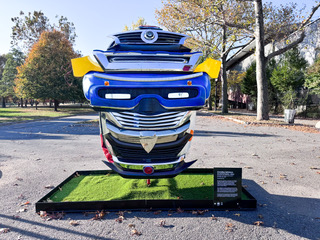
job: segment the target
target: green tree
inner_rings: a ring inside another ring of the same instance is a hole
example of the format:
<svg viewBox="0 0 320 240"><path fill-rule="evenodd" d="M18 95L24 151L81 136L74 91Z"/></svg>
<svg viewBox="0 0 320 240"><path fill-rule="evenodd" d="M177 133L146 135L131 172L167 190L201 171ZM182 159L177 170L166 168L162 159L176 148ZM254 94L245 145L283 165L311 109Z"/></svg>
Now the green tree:
<svg viewBox="0 0 320 240"><path fill-rule="evenodd" d="M0 80L0 95L2 98L2 108L6 107L6 98L8 97L12 97L15 95L14 92L14 80L16 77L17 71L17 67L21 65L23 63L24 59L24 54L20 51L16 49L12 49L11 53L7 54L7 60L4 67L2 77Z"/></svg>
<svg viewBox="0 0 320 240"><path fill-rule="evenodd" d="M256 70L256 62L252 62L252 63L247 69L245 73L245 75L242 82L241 83L241 89L242 93L249 95L255 106L257 106L257 95L258 95L257 91ZM269 99L270 109L274 108L274 112L277 112L278 110L279 101L278 96L278 92L276 88L272 85L271 80L272 73L275 68L277 64L275 60L273 59L268 62L268 64L266 70L266 74L268 85Z"/></svg>
<svg viewBox="0 0 320 240"><path fill-rule="evenodd" d="M22 50L26 53L28 52L35 42L37 42L42 32L47 31L52 31L53 29L57 29L64 33L68 40L72 43L74 43L76 37L75 28L73 23L68 21L66 17L57 15L58 23L56 24L51 24L49 20L42 11L34 11L33 13L29 12L30 13L26 14L22 11L20 11L20 17L15 17L11 19L14 24L12 28L12 32L11 37L12 39L11 44L16 47Z"/></svg>
<svg viewBox="0 0 320 240"><path fill-rule="evenodd" d="M254 61L248 68L245 73L245 75L241 84L241 91L245 94L249 95L252 100L255 104L256 106L257 94L256 75L256 64Z"/></svg>
<svg viewBox="0 0 320 240"><path fill-rule="evenodd" d="M0 95L2 95L1 92L1 85L3 72L7 59L7 55L5 54L1 55L0 56ZM5 107L5 101L4 97L1 97L2 107Z"/></svg>
<svg viewBox="0 0 320 240"><path fill-rule="evenodd" d="M279 92L282 100L282 104L287 108L293 108L294 104L297 100L298 92L303 86L305 81L305 70L307 66L307 62L300 54L299 50L296 47L285 53L283 59L281 59L276 68L272 71L271 82L272 84Z"/></svg>
<svg viewBox="0 0 320 240"><path fill-rule="evenodd" d="M320 95L320 58L318 58L314 64L307 69L307 72L304 86L311 90L311 92L315 94Z"/></svg>
<svg viewBox="0 0 320 240"><path fill-rule="evenodd" d="M52 31L46 31L42 33L38 41L33 46L24 64L18 68L18 77L15 82L16 86L15 91L23 96L35 99L49 99L54 100L54 106L56 112L60 100L73 100L78 98L83 95L79 79L72 76L70 60L79 56L73 49L72 45L65 35L65 34L56 30Z"/></svg>
<svg viewBox="0 0 320 240"><path fill-rule="evenodd" d="M228 0L217 0L213 1L207 0L200 1L196 0L167 0L161 10L157 10L156 13L159 23L172 31L174 31L186 33L192 37L187 43L194 50L201 50L204 54L204 58L211 57L218 58L222 61L221 71L222 95L222 113L228 113L227 81L226 62L228 56L231 51L244 46L240 43L249 37L246 34L246 33L235 28L231 28L226 25L226 21L231 22L241 22L244 26L249 27L254 22L253 13L249 11L252 7L252 3L243 2ZM249 9L247 12L242 9Z"/></svg>
<svg viewBox="0 0 320 240"><path fill-rule="evenodd" d="M271 2L263 5L262 0L240 0L243 2L253 2L254 4L255 25L253 30L244 25L243 22L228 21L228 19L220 19L226 26L241 29L255 38L256 71L257 89L257 120L269 120L268 87L268 81L266 75L266 68L268 61L274 57L284 53L303 41L305 37L305 27L311 20L314 14L320 6L320 3L315 3L315 7L312 8L310 15L306 19L300 15L301 11L296 9L296 4L291 3L286 5L281 5L278 7L273 6ZM265 40L274 42L287 36L296 30L295 37L287 38L284 46L273 52L266 55L264 47L265 47ZM243 9L241 10L245 11L248 9Z"/></svg>
<svg viewBox="0 0 320 240"><path fill-rule="evenodd" d="M134 22L130 25L132 26L125 25L123 32L124 31L128 31L135 30L140 26L147 25L147 23L144 18L140 17L139 17L137 21L134 24Z"/></svg>

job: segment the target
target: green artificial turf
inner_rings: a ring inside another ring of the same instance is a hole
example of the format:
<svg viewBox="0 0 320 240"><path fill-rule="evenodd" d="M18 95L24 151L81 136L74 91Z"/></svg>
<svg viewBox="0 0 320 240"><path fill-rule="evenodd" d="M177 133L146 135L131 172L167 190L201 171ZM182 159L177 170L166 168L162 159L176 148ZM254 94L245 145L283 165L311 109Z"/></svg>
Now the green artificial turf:
<svg viewBox="0 0 320 240"><path fill-rule="evenodd" d="M108 175L95 174L84 176L84 175L73 178L65 184L49 198L54 202L59 202L94 201L127 200L157 200L172 199L195 200L213 200L213 175L209 173L207 174L200 173L202 174L188 173L190 174L180 174L174 178L166 179L151 179L151 185L147 187L146 179L127 179L123 178L117 174L106 174Z"/></svg>

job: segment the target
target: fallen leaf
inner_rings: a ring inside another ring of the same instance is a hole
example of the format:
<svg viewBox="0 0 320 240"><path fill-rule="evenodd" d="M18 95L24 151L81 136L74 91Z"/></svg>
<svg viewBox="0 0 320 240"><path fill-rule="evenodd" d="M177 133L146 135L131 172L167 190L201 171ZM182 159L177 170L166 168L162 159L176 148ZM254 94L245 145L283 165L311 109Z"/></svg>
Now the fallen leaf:
<svg viewBox="0 0 320 240"><path fill-rule="evenodd" d="M47 215L46 211L40 211L39 214L40 217L46 217Z"/></svg>
<svg viewBox="0 0 320 240"><path fill-rule="evenodd" d="M131 231L131 235L138 235L138 236L142 235L142 233L137 231L138 230L134 229Z"/></svg>
<svg viewBox="0 0 320 240"><path fill-rule="evenodd" d="M69 224L73 226L81 225L80 224L80 222L75 220L71 220L70 222L69 220Z"/></svg>
<svg viewBox="0 0 320 240"><path fill-rule="evenodd" d="M239 213L237 213L233 215L240 217L242 215Z"/></svg>
<svg viewBox="0 0 320 240"><path fill-rule="evenodd" d="M63 218L65 214L64 212L58 212L49 214L47 213L46 219L47 221L54 220L59 220L63 219Z"/></svg>
<svg viewBox="0 0 320 240"><path fill-rule="evenodd" d="M320 170L320 168L316 167L310 167L311 170Z"/></svg>
<svg viewBox="0 0 320 240"><path fill-rule="evenodd" d="M103 219L104 215L105 217L105 213L103 210L99 212L98 210L95 215L91 220L99 220Z"/></svg>
<svg viewBox="0 0 320 240"><path fill-rule="evenodd" d="M17 213L26 212L28 210L26 208L22 208L16 211Z"/></svg>
<svg viewBox="0 0 320 240"><path fill-rule="evenodd" d="M320 174L320 171L318 171L317 174Z"/></svg>
<svg viewBox="0 0 320 240"><path fill-rule="evenodd" d="M217 220L217 216L216 218L213 214L211 217L211 220Z"/></svg>
<svg viewBox="0 0 320 240"><path fill-rule="evenodd" d="M0 228L0 233L6 233L10 232L10 229L8 228Z"/></svg>
<svg viewBox="0 0 320 240"><path fill-rule="evenodd" d="M115 220L116 222L121 223L122 223L125 218L123 217L125 216L120 216L116 219Z"/></svg>
<svg viewBox="0 0 320 240"><path fill-rule="evenodd" d="M201 182L200 185L205 185L205 183L203 182Z"/></svg>
<svg viewBox="0 0 320 240"><path fill-rule="evenodd" d="M139 217L135 216L133 217L136 218L134 219L141 220Z"/></svg>
<svg viewBox="0 0 320 240"><path fill-rule="evenodd" d="M172 214L170 213L168 213L167 216L172 216Z"/></svg>
<svg viewBox="0 0 320 240"><path fill-rule="evenodd" d="M135 228L135 224L130 224L132 223L128 224L128 227L131 228Z"/></svg>
<svg viewBox="0 0 320 240"><path fill-rule="evenodd" d="M22 217L15 215L13 215L13 219L20 219Z"/></svg>
<svg viewBox="0 0 320 240"><path fill-rule="evenodd" d="M165 225L165 220L161 220L159 225L160 227L164 227Z"/></svg>
<svg viewBox="0 0 320 240"><path fill-rule="evenodd" d="M258 154L254 153L253 152L252 156L258 156Z"/></svg>
<svg viewBox="0 0 320 240"><path fill-rule="evenodd" d="M18 197L18 199L22 199L23 201L25 198L26 197L22 194L21 193Z"/></svg>
<svg viewBox="0 0 320 240"><path fill-rule="evenodd" d="M263 215L261 214L259 214L258 217L259 219L263 219Z"/></svg>
<svg viewBox="0 0 320 240"><path fill-rule="evenodd" d="M16 180L21 181L23 181L23 179L19 177L16 177Z"/></svg>
<svg viewBox="0 0 320 240"><path fill-rule="evenodd" d="M244 168L249 169L254 169L250 166L244 166Z"/></svg>
<svg viewBox="0 0 320 240"><path fill-rule="evenodd" d="M163 211L159 210L157 211L156 212L155 210L154 215L158 215Z"/></svg>
<svg viewBox="0 0 320 240"><path fill-rule="evenodd" d="M31 204L28 200L27 202L23 203L20 204L20 206L30 205Z"/></svg>
<svg viewBox="0 0 320 240"><path fill-rule="evenodd" d="M254 225L260 226L264 224L262 221L258 221L254 222Z"/></svg>
<svg viewBox="0 0 320 240"><path fill-rule="evenodd" d="M177 213L183 213L184 212L180 207L178 208L177 209Z"/></svg>
<svg viewBox="0 0 320 240"><path fill-rule="evenodd" d="M293 162L291 163L289 164L291 165L295 165L297 164Z"/></svg>
<svg viewBox="0 0 320 240"><path fill-rule="evenodd" d="M48 189L53 189L55 187L52 185L46 185L45 188Z"/></svg>
<svg viewBox="0 0 320 240"><path fill-rule="evenodd" d="M234 229L234 225L231 223L226 223L225 231L226 229L228 232L232 232Z"/></svg>

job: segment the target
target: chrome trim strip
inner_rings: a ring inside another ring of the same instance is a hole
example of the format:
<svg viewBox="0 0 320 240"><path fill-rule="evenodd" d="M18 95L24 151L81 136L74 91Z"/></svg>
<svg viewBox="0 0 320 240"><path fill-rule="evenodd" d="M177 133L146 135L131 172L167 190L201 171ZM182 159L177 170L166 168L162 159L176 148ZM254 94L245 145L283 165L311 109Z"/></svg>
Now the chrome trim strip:
<svg viewBox="0 0 320 240"><path fill-rule="evenodd" d="M144 163L146 164L140 163L130 163L130 164L126 162L123 162L119 161L119 160L116 156L112 155L112 157L113 161L120 164L133 165L162 165L175 164L181 162L185 157L184 155L180 156L176 161L161 163Z"/></svg>
<svg viewBox="0 0 320 240"><path fill-rule="evenodd" d="M107 122L106 123L107 129L111 132L117 135L122 135L122 139L126 137L131 138L137 138L137 143L138 143L140 138L140 134L141 130L132 130L122 129L115 126ZM190 126L190 123L188 123L178 128L173 129L161 130L152 130L152 132L156 132L155 133L158 138L163 138L170 137L170 139L172 139L175 135L176 137L180 134L188 130ZM167 142L171 142L172 140L170 140L170 141Z"/></svg>
<svg viewBox="0 0 320 240"><path fill-rule="evenodd" d="M100 73L93 73L94 76L98 78L110 80L122 81L133 82L154 82L169 81L173 81L184 80L199 77L203 75L202 71L198 73L195 73L181 76L175 77L156 78L131 78L119 77L111 75Z"/></svg>
<svg viewBox="0 0 320 240"><path fill-rule="evenodd" d="M105 71L162 71L160 72L166 71L170 71L193 72L197 65L202 54L203 53L187 54L182 55L172 54L144 54L137 52L119 53L107 52L103 52L98 50L94 50L93 53L98 62L101 64ZM159 62L153 61L146 61L148 60L143 61L143 59L138 62L130 62L126 61L122 62L109 62L108 56L137 56L141 57L146 56L160 57ZM168 61L167 63L160 59L167 57L188 57L189 59L188 63L174 62ZM186 65L190 65L190 69L187 71L183 71L183 69Z"/></svg>

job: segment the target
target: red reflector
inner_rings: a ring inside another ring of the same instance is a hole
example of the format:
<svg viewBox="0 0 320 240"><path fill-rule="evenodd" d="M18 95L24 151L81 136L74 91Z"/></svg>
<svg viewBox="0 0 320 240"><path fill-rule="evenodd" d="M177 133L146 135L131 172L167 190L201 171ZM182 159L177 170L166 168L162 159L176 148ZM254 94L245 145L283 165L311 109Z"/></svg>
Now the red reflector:
<svg viewBox="0 0 320 240"><path fill-rule="evenodd" d="M191 65L186 65L183 67L183 71L189 71L191 69Z"/></svg>
<svg viewBox="0 0 320 240"><path fill-rule="evenodd" d="M143 172L146 174L148 174L148 175L153 173L154 172L154 168L151 166L146 166L143 168Z"/></svg>
<svg viewBox="0 0 320 240"><path fill-rule="evenodd" d="M112 160L112 156L109 152L104 143L103 139L103 135L101 134L100 133L101 142L101 146L105 156L110 163L114 163L113 158Z"/></svg>

